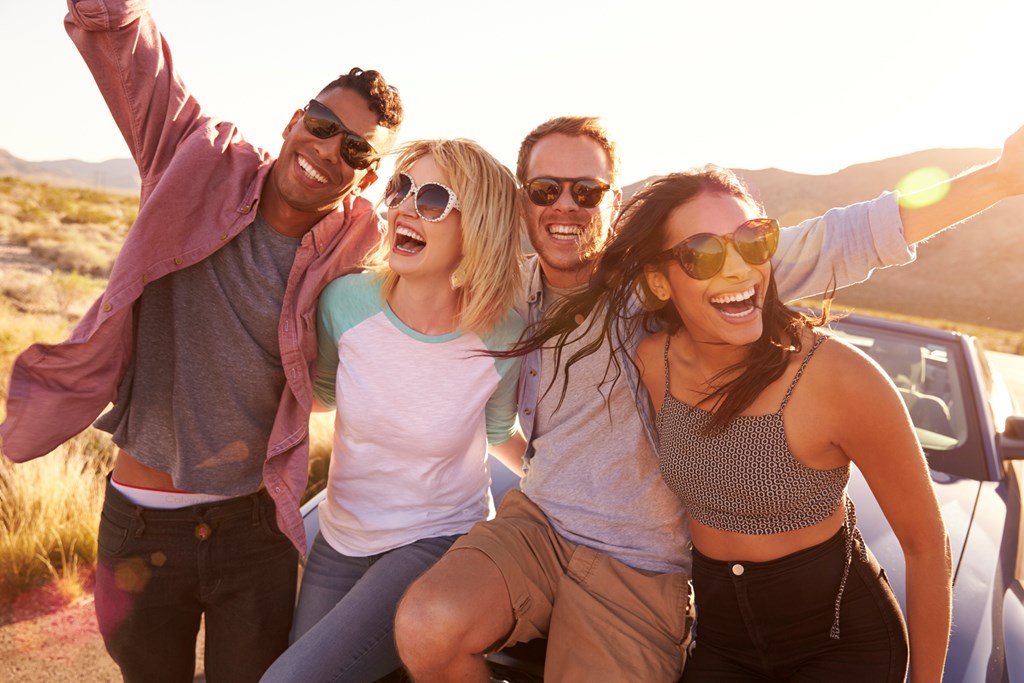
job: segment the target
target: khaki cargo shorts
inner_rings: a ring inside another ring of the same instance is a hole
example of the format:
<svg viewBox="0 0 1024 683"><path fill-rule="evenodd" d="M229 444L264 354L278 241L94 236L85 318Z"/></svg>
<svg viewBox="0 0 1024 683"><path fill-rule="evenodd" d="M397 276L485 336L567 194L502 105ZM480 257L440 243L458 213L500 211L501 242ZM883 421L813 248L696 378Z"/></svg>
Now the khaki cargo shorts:
<svg viewBox="0 0 1024 683"><path fill-rule="evenodd" d="M681 676L691 617L689 578L684 572L661 574L632 568L605 554L562 538L551 526L541 510L519 490L507 493L494 519L477 524L451 547L450 554L472 548L485 554L495 563L506 581L516 625L500 648L541 637L548 638L545 679L556 681L594 680L615 681L676 681Z"/></svg>

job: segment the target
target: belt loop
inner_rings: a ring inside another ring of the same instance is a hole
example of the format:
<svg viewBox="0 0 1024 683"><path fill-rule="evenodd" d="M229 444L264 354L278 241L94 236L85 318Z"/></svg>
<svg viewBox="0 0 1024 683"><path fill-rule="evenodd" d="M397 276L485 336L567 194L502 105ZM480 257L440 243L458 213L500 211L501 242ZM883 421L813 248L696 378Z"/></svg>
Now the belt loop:
<svg viewBox="0 0 1024 683"><path fill-rule="evenodd" d="M134 536L136 538L141 538L145 530L144 509L141 507L135 506L135 514L136 526Z"/></svg>

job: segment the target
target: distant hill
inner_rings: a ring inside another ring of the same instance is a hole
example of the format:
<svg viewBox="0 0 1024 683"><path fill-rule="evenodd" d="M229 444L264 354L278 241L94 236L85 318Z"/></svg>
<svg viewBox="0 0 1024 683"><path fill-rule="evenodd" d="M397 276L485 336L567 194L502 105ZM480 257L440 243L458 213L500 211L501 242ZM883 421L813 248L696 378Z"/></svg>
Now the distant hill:
<svg viewBox="0 0 1024 683"><path fill-rule="evenodd" d="M130 159L115 159L97 163L86 162L74 159L34 162L21 159L0 148L0 177L13 176L33 181L55 185L87 188L109 192L138 194L140 187L140 180L135 162Z"/></svg>
<svg viewBox="0 0 1024 683"><path fill-rule="evenodd" d="M919 245L917 261L910 266L877 271L869 281L837 292L837 303L905 314L944 319L1018 331L1024 329L1024 308L1015 298L1024 288L1024 197L1006 201L923 245ZM876 197L885 190L894 188L910 171L927 166L939 166L952 176L998 157L999 149L936 149L849 167L831 175L805 175L774 169L750 170L735 169L765 205L768 215L779 217L784 225L791 225L832 208ZM643 186L647 180L623 188L627 197Z"/></svg>
<svg viewBox="0 0 1024 683"><path fill-rule="evenodd" d="M1024 197L1005 201L953 231L919 247L917 262L909 266L876 272L870 281L839 291L837 303L930 318L938 318L1016 331L1024 330L1024 308L1014 298L1024 287ZM893 158L851 166L831 175L806 175L775 169L748 170L736 169L761 198L769 214L777 217L787 226L822 213L828 209L872 198L897 185L910 171L927 166L939 166L951 175L996 158L998 149L935 149ZM15 176L39 182L138 194L139 180L134 162L127 158L92 164L75 160L27 162L0 149L0 176ZM627 198L648 180L644 180L623 188Z"/></svg>

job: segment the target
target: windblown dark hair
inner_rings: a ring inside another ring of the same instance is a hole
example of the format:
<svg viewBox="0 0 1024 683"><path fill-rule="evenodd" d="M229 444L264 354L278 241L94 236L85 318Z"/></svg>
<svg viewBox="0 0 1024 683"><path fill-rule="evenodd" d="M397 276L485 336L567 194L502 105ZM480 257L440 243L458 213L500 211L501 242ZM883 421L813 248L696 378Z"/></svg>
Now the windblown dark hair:
<svg viewBox="0 0 1024 683"><path fill-rule="evenodd" d="M350 89L360 94L367 100L371 110L378 115L378 125L397 131L403 122L404 114L402 102L397 88L388 84L380 73L374 70L364 71L356 66L346 74L341 75L322 89L320 93L339 88Z"/></svg>
<svg viewBox="0 0 1024 683"><path fill-rule="evenodd" d="M562 369L563 383L559 405L564 398L571 366L608 344L612 351L603 384L614 366L613 384L622 373L617 356L638 334L664 331L673 335L685 326L674 305L656 298L647 286L645 270L669 267L659 258L664 250L665 226L672 211L703 193L718 193L732 196L760 210L761 206L733 172L712 165L698 169L668 175L654 180L629 199L615 223L612 237L598 260L588 286L557 303L545 318L530 328L527 336L504 355L517 356L548 347L555 351L555 366ZM746 358L718 374L711 382L740 371L739 375L716 388L702 400L701 405L710 402L713 415L708 431L717 431L748 406L770 384L782 375L792 354L801 351L801 330L826 323L832 291L826 294L822 315L816 319L786 307L780 300L773 274L769 280L762 312L763 334L750 348ZM587 337L596 326L600 332L562 363L562 348L568 343ZM547 390L553 387L557 372Z"/></svg>

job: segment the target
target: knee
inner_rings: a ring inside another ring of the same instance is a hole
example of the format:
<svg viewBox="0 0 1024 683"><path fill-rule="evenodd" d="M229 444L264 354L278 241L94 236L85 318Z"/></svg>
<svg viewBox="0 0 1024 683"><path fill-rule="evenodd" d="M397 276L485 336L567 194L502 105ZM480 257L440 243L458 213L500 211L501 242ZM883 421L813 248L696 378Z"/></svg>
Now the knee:
<svg viewBox="0 0 1024 683"><path fill-rule="evenodd" d="M450 657L458 642L457 629L457 619L449 598L441 587L427 577L423 577L411 585L400 602L395 617L394 635L399 655L403 662L413 673L422 668L431 668Z"/></svg>

